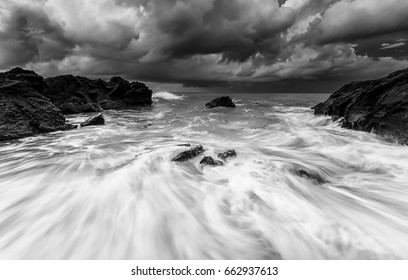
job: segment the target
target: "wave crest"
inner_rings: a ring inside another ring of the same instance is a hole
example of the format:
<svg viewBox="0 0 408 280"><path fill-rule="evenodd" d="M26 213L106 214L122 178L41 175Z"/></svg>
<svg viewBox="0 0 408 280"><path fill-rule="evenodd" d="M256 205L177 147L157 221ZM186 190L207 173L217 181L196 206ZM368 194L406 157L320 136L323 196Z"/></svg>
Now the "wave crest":
<svg viewBox="0 0 408 280"><path fill-rule="evenodd" d="M184 98L183 94L182 96L181 96L165 91L160 91L162 92L157 92L152 95L152 98L158 98L168 100L180 100Z"/></svg>

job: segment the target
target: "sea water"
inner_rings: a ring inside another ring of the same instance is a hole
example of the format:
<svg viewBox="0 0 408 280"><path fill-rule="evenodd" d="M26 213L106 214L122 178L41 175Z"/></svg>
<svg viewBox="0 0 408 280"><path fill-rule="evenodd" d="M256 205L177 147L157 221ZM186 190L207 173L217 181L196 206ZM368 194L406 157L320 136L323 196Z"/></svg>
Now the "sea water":
<svg viewBox="0 0 408 280"><path fill-rule="evenodd" d="M211 93L178 93L160 92L153 95L154 103L151 108L104 112L106 125L52 133L9 142L0 142L0 259L408 259L408 147L387 142L373 134L344 129L327 116L315 116L310 107L327 98L326 94L229 94L238 107L205 109L205 103L220 95ZM217 158L217 154L233 148L238 157L228 159L224 166L213 167L199 165L201 158L206 155ZM203 154L186 162L171 162L172 157L189 148L179 144L200 145L206 150ZM72 124L79 123L87 118L89 113L67 117Z"/></svg>

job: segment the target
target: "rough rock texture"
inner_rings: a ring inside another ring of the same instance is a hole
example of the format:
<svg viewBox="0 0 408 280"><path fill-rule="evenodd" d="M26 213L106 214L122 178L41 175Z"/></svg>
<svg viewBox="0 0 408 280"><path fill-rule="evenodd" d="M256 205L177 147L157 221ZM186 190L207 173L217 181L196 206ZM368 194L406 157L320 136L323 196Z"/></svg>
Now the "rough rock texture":
<svg viewBox="0 0 408 280"><path fill-rule="evenodd" d="M47 99L30 86L30 83L25 82L24 79L18 80L5 80L0 78L0 141L20 138L42 133L73 128L73 126L66 124L65 118L58 108Z"/></svg>
<svg viewBox="0 0 408 280"><path fill-rule="evenodd" d="M214 99L206 104L205 106L208 108L221 107L236 107L232 100L229 96L225 96L221 97Z"/></svg>
<svg viewBox="0 0 408 280"><path fill-rule="evenodd" d="M211 156L205 156L200 162L200 164L204 165L215 166L222 166L223 164L223 162L218 160L214 160Z"/></svg>
<svg viewBox="0 0 408 280"><path fill-rule="evenodd" d="M91 126L99 125L103 125L105 124L105 120L102 114L97 114L99 115L93 116L91 117L87 119L87 120L80 124L80 127Z"/></svg>
<svg viewBox="0 0 408 280"><path fill-rule="evenodd" d="M201 145L198 145L190 149L179 154L172 159L172 161L181 162L186 161L195 157L197 157L197 156L205 151Z"/></svg>
<svg viewBox="0 0 408 280"><path fill-rule="evenodd" d="M408 69L395 72L386 77L375 80L358 82L354 82L344 86L333 94L324 102L314 106L315 114L331 115L335 121L336 120L343 117L342 126L344 127L376 133L390 139L395 139L401 143L408 144Z"/></svg>
<svg viewBox="0 0 408 280"><path fill-rule="evenodd" d="M42 93L61 109L62 113L67 114L73 114L83 112L96 112L109 109L115 109L139 106L148 106L152 104L152 91L143 84L136 82L131 83L119 77L114 77L108 82L101 80L92 80L82 77L75 77L71 75L65 75L45 79L45 86Z"/></svg>
<svg viewBox="0 0 408 280"><path fill-rule="evenodd" d="M85 112L97 112L106 109L118 109L139 106L148 106L152 104L152 91L143 84L136 82L129 82L119 77L114 77L108 82L101 80L92 80L82 77L75 77L71 75L59 76L45 79L34 72L19 68L15 68L7 72L0 73L0 140L15 139L40 133L73 128L73 126L65 124L65 118L62 114L71 114Z"/></svg>
<svg viewBox="0 0 408 280"><path fill-rule="evenodd" d="M223 159L221 160L227 161L225 160L229 157L236 157L237 155L235 150L226 150L228 151L218 154L218 158Z"/></svg>

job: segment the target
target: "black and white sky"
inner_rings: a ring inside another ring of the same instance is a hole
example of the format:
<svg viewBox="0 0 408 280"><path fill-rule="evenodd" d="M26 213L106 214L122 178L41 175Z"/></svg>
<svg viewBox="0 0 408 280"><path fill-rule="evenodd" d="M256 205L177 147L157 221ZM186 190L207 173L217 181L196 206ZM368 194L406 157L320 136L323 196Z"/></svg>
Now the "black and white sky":
<svg viewBox="0 0 408 280"><path fill-rule="evenodd" d="M0 0L0 70L7 70L16 66L31 69L45 76L71 73L77 75L105 78L114 75L120 75L128 79L144 81L155 88L175 91L226 90L277 92L330 92L347 82L381 77L393 71L408 68L408 0L173 0Z"/></svg>

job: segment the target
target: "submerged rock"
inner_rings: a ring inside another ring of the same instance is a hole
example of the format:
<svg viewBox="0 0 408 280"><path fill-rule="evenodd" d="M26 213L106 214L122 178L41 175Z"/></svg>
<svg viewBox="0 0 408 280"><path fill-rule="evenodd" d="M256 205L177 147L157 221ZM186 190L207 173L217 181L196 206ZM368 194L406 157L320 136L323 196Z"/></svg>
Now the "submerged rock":
<svg viewBox="0 0 408 280"><path fill-rule="evenodd" d="M218 158L222 159L222 160L226 161L227 158L232 157L236 157L237 155L235 151L236 150L226 150L228 151L218 154Z"/></svg>
<svg viewBox="0 0 408 280"><path fill-rule="evenodd" d="M216 160L215 160L210 156L205 156L200 162L200 164L204 165L215 166L220 166L224 165L222 161Z"/></svg>
<svg viewBox="0 0 408 280"><path fill-rule="evenodd" d="M305 178L309 180L313 180L320 184L323 184L328 182L322 178L321 178L319 174L306 171L302 169L298 170L296 170L295 173L297 176Z"/></svg>
<svg viewBox="0 0 408 280"><path fill-rule="evenodd" d="M7 140L16 139L29 136L33 136L37 134L62 130L72 129L74 126L67 124L64 116L57 107L41 94L26 81L12 80L0 80L0 141Z"/></svg>
<svg viewBox="0 0 408 280"><path fill-rule="evenodd" d="M179 154L172 159L172 161L181 162L186 161L195 157L197 157L197 156L205 151L201 145L198 145L190 149Z"/></svg>
<svg viewBox="0 0 408 280"><path fill-rule="evenodd" d="M342 126L348 128L370 132L374 132L387 138L398 140L401 143L408 144L408 69L395 72L383 78L375 80L358 82L354 82L344 86L333 94L324 102L320 103L313 108L318 115L329 115L335 120L342 119Z"/></svg>
<svg viewBox="0 0 408 280"><path fill-rule="evenodd" d="M216 98L209 102L205 105L207 108L222 107L236 107L232 100L229 96L224 96L222 97Z"/></svg>
<svg viewBox="0 0 408 280"><path fill-rule="evenodd" d="M97 114L99 115L93 116L89 118L84 122L80 124L80 127L91 126L99 125L103 125L105 124L105 120L102 114Z"/></svg>

